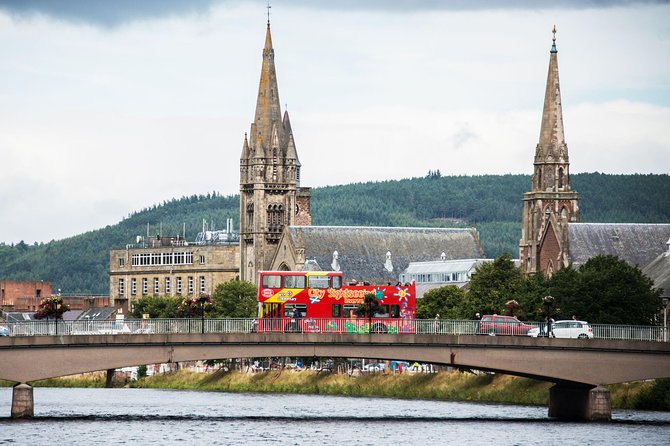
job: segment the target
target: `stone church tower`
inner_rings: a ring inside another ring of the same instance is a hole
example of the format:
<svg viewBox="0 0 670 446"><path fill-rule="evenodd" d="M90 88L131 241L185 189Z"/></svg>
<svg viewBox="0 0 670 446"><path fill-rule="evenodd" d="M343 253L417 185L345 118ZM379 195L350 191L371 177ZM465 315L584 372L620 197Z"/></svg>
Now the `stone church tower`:
<svg viewBox="0 0 670 446"><path fill-rule="evenodd" d="M554 26L553 33L553 43L551 49L539 143L537 144L534 161L534 172L532 178L532 191L524 194L523 202L522 231L520 243L520 262L526 273L531 274L541 271L549 275L569 264L568 222L579 222L578 195L570 186L568 149L565 141L563 123L556 43L556 30Z"/></svg>
<svg viewBox="0 0 670 446"><path fill-rule="evenodd" d="M256 284L258 271L268 269L285 226L298 225L311 225L310 204L311 189L300 187L300 166L288 114L281 113L269 19L268 21L255 115L248 135L244 139L240 163L240 278Z"/></svg>

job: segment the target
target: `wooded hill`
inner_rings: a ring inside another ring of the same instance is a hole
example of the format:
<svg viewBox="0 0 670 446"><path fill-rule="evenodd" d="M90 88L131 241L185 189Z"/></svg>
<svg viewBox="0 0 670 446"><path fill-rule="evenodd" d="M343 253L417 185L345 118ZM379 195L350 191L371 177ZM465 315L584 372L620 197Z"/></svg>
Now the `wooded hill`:
<svg viewBox="0 0 670 446"><path fill-rule="evenodd" d="M530 190L530 175L442 176L437 170L422 178L332 186L313 189L312 204L313 225L324 225L435 227L477 227L486 257L495 258L506 252L517 258L523 194ZM42 244L28 245L22 242L14 245L0 244L0 279L51 281L54 289L62 289L63 293L108 294L109 250L134 243L137 235L156 235L162 228L162 235L181 235L185 224L186 240L194 240L205 219L211 229L223 229L227 218L234 218L235 228L239 228L239 197L210 194L173 199L133 213L119 223L65 239ZM595 173L571 175L572 188L580 194L581 222L670 223L670 175L615 175Z"/></svg>

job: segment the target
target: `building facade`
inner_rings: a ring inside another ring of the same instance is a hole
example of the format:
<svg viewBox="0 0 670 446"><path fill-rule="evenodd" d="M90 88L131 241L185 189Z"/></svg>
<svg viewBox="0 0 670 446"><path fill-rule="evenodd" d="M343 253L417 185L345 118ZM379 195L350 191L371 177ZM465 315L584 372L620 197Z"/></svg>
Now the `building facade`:
<svg viewBox="0 0 670 446"><path fill-rule="evenodd" d="M311 225L310 204L311 190L300 186L300 166L288 113L281 113L270 26L268 21L254 121L251 125L249 135L245 134L240 162L240 278L256 284L258 271L269 269L271 260L276 250L284 228L293 225Z"/></svg>
<svg viewBox="0 0 670 446"><path fill-rule="evenodd" d="M2 280L0 283L0 308L5 311L36 311L42 298L52 295L52 285L50 281L36 280L30 281Z"/></svg>
<svg viewBox="0 0 670 446"><path fill-rule="evenodd" d="M109 274L110 304L126 313L132 311L133 303L139 299L146 296L197 297L203 294L211 295L218 284L239 278L239 246L237 242L208 243L204 242L187 242L179 237L156 237L135 245L127 245L125 249L110 250L110 270Z"/></svg>
<svg viewBox="0 0 670 446"><path fill-rule="evenodd" d="M539 142L536 147L531 191L524 194L523 200L522 229L519 252L521 265L527 274L533 274L539 271L549 274L570 265L569 252L568 223L579 221L578 193L571 189L570 182L568 149L564 134L556 42L556 30L554 27L545 95Z"/></svg>

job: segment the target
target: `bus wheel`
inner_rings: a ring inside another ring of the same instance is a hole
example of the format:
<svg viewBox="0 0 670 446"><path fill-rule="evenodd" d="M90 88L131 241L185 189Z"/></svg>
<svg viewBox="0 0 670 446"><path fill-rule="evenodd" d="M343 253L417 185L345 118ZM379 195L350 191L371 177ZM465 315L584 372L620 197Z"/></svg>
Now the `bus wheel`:
<svg viewBox="0 0 670 446"><path fill-rule="evenodd" d="M296 333L301 332L300 328L296 322L290 322L285 325L284 330L285 333Z"/></svg>
<svg viewBox="0 0 670 446"><path fill-rule="evenodd" d="M381 323L376 323L378 324L374 324L371 329L371 333L387 333L388 331L387 326Z"/></svg>

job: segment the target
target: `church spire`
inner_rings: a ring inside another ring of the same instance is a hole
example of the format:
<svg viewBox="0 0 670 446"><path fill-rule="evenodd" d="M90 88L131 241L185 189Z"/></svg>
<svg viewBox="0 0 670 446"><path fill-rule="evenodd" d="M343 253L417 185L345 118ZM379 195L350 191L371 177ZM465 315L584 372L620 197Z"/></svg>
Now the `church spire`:
<svg viewBox="0 0 670 446"><path fill-rule="evenodd" d="M272 44L270 25L268 20L266 34L265 45L263 51L263 60L261 70L254 123L253 124L254 130L250 136L250 146L255 148L261 145L264 152L268 153L271 148L266 146L271 142L273 127L281 127L282 119L280 104L274 58L274 50ZM281 141L285 135L279 135Z"/></svg>
<svg viewBox="0 0 670 446"><path fill-rule="evenodd" d="M524 194L522 221L522 234L520 242L520 259L523 267L527 273L532 274L541 271L548 274L568 266L570 259L568 232L568 223L579 221L578 194L571 189L570 182L568 152L564 134L556 44L556 28L554 25L550 57L539 142L536 147L531 191Z"/></svg>
<svg viewBox="0 0 670 446"><path fill-rule="evenodd" d="M557 60L556 35L556 27L554 26L553 31L552 46L550 52L550 60L546 86L544 104L539 142L537 146L535 158L535 163L550 162L568 162L568 152L565 140L564 133L560 88L558 64Z"/></svg>

